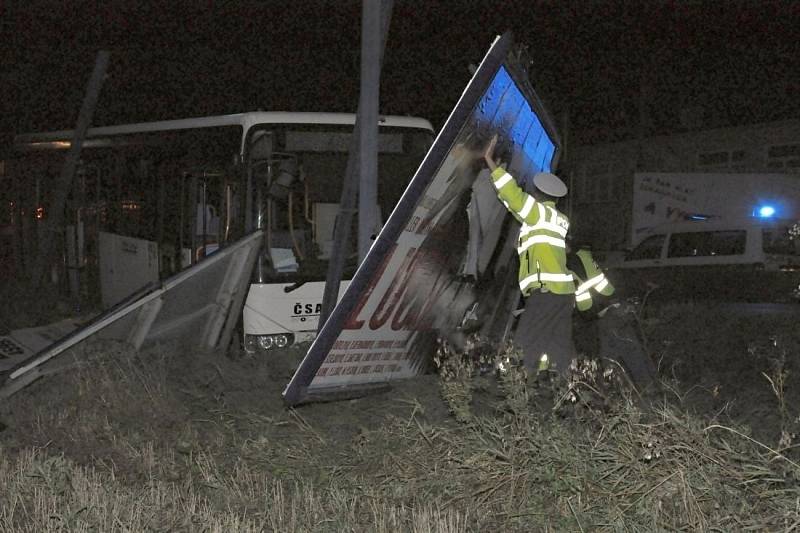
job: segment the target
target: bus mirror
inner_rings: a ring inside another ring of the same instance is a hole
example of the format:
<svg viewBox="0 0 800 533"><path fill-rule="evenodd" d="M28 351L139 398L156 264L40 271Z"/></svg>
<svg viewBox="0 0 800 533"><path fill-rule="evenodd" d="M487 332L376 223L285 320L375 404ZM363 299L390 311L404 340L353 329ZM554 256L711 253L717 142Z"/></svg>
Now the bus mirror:
<svg viewBox="0 0 800 533"><path fill-rule="evenodd" d="M293 160L284 160L280 165L278 174L269 186L268 193L271 197L283 199L287 199L290 188L297 179L296 174L296 166Z"/></svg>
<svg viewBox="0 0 800 533"><path fill-rule="evenodd" d="M250 145L249 154L250 160L254 160L269 159L273 153L273 140L271 132L255 132Z"/></svg>

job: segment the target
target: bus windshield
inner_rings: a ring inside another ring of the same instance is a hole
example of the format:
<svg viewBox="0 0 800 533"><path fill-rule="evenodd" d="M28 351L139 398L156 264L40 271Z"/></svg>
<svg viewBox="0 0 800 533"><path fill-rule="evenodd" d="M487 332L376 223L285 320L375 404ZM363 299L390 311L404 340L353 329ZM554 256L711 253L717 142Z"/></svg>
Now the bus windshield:
<svg viewBox="0 0 800 533"><path fill-rule="evenodd" d="M250 179L254 186L254 202L256 226L264 228L266 233L266 252L258 274L261 282L299 279L305 281L324 280L331 252L352 135L352 126L280 124L258 126L251 131L248 141L248 166ZM381 126L378 141L378 207L379 223L385 223L433 141L429 130ZM352 229L346 270L352 273L356 265L356 223ZM381 227L372 229L376 235Z"/></svg>

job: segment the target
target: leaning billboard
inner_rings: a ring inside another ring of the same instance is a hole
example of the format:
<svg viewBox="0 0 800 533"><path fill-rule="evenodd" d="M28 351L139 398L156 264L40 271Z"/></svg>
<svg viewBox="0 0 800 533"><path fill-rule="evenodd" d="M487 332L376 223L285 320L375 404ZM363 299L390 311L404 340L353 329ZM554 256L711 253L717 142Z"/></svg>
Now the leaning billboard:
<svg viewBox="0 0 800 533"><path fill-rule="evenodd" d="M284 392L285 403L293 405L329 394L345 395L393 380L412 377L427 370L439 337L458 344L469 333L478 332L491 336L503 336L518 300L515 222L498 199L481 157L484 146L496 134L499 138L496 154L507 163L509 171L521 181L531 179L536 172L553 170L560 145L555 129L533 89L515 51L510 33L496 39L480 64L429 151L338 304L310 348Z"/></svg>

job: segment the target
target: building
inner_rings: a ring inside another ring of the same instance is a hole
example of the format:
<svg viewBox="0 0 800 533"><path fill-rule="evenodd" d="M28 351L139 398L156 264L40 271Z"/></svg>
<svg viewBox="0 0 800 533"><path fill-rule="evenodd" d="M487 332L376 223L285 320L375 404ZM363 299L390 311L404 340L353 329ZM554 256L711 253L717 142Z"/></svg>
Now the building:
<svg viewBox="0 0 800 533"><path fill-rule="evenodd" d="M743 126L698 131L617 142L573 147L565 160L572 199L570 208L573 234L592 243L595 248L605 250L622 249L629 244L632 207L633 175L637 172L750 172L797 174L800 181L800 119L782 121Z"/></svg>

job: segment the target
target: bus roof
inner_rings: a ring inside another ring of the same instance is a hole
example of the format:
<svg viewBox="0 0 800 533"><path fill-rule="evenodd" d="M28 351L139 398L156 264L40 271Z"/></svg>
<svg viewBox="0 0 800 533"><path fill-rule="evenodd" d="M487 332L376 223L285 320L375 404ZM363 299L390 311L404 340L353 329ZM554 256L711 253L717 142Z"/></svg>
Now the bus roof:
<svg viewBox="0 0 800 533"><path fill-rule="evenodd" d="M227 126L241 126L246 133L252 126L260 124L309 124L332 125L353 125L355 121L355 114L342 113L257 111L235 114L127 124L89 128L86 138L153 132L193 129ZM14 139L15 148L33 148L31 145L70 142L73 135L73 130L61 130L57 131L33 133L17 135ZM391 115L380 115L379 125L384 126L423 129L433 132L433 127L429 121L421 118ZM70 145L59 144L55 146L41 146L41 148L64 148Z"/></svg>

